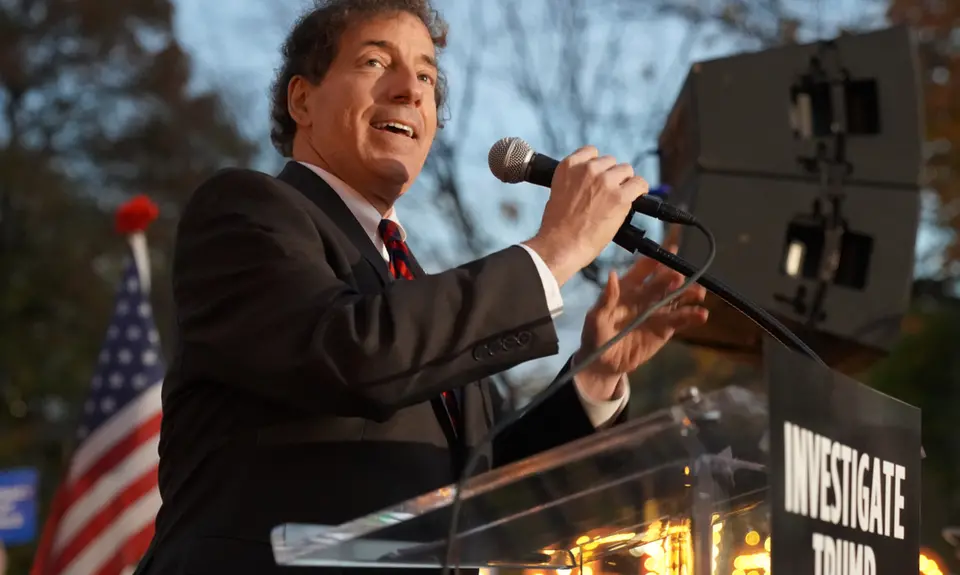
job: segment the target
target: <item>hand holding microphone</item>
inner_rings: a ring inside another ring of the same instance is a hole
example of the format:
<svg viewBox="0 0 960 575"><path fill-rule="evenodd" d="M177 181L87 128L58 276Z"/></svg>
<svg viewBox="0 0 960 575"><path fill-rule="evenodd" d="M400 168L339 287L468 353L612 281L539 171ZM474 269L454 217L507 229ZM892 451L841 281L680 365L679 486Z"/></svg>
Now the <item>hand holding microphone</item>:
<svg viewBox="0 0 960 575"><path fill-rule="evenodd" d="M515 183L526 182L545 187L550 187L559 162L551 157L535 152L526 142L519 138L502 138L492 146L488 155L489 167L496 177L506 183ZM665 222L686 225L695 225L696 219L690 214L651 196L658 195L670 186L663 186L656 190L650 190L648 195L641 196L634 201L633 207L635 211Z"/></svg>
<svg viewBox="0 0 960 575"><path fill-rule="evenodd" d="M561 285L591 263L613 239L630 212L633 202L648 191L647 181L635 174L630 164L619 163L612 156L601 156L595 147L587 146L576 151L558 164L551 179L551 194L545 208L539 231L532 239L525 243L542 258Z"/></svg>
<svg viewBox="0 0 960 575"><path fill-rule="evenodd" d="M562 162L536 152L522 139L513 137L500 139L490 149L488 159L490 169L497 178L506 183L527 182L551 188L551 199L546 208L541 232L526 245L539 252L546 249L545 255L556 260L546 260L561 284L578 271L590 263L591 259L568 275L568 268L577 264L567 264L566 251L560 250L560 257L554 257L552 246L561 240L552 239L551 234L559 227L561 232L569 234L563 227L578 222L591 222L591 211L576 211L577 207L570 198L563 200L560 196L581 193L568 190L571 185L576 189L599 185L607 190L625 188L626 193L638 194L625 212L621 206L606 214L611 217L622 216L618 227L613 234L629 225L626 221L630 209L668 223L687 225L698 225L697 220L689 213L647 195L648 187L644 180L634 175L629 165L619 165L610 157L599 158L596 148L589 146L577 151ZM602 238L610 230L600 225L592 230ZM586 190L582 198L578 196L577 201L585 201L596 193ZM610 242L609 238L598 248L594 247L593 258ZM571 222L553 222L562 212ZM577 185L572 183L580 169L588 171L581 175ZM632 252L637 248L628 244L621 244ZM630 233L617 241L622 242L634 235ZM575 239L567 234L565 244ZM615 179L621 176L626 178L618 184ZM611 200L613 196L606 196L604 200ZM642 191L633 188L642 186ZM578 263L580 258L572 258Z"/></svg>

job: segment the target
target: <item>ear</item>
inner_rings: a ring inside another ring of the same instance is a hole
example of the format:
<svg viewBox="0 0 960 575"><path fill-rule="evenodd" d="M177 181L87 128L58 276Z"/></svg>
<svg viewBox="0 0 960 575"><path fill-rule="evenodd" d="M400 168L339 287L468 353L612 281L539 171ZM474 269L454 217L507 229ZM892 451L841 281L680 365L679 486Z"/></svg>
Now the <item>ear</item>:
<svg viewBox="0 0 960 575"><path fill-rule="evenodd" d="M288 112L293 119L299 126L304 127L310 126L312 122L309 110L310 102L309 96L313 86L303 76L297 75L292 78L288 84Z"/></svg>

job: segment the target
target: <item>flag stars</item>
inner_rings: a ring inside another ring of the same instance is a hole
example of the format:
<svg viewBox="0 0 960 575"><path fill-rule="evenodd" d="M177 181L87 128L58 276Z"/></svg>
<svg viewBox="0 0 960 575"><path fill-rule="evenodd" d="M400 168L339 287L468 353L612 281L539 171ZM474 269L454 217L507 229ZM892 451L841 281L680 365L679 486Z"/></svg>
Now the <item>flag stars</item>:
<svg viewBox="0 0 960 575"><path fill-rule="evenodd" d="M139 373L134 375L131 382L134 388L138 390L142 390L147 385L148 381L147 377L143 373Z"/></svg>
<svg viewBox="0 0 960 575"><path fill-rule="evenodd" d="M125 408L144 394L153 384L162 380L164 363L159 345L160 337L153 319L153 310L143 291L143 284L138 278L133 264L127 266L123 280L119 284L110 325L106 329L106 337L96 360L97 365L87 399L80 407L81 420L77 429L78 441L86 441L95 436L101 426L117 417Z"/></svg>
<svg viewBox="0 0 960 575"><path fill-rule="evenodd" d="M158 359L158 356L156 352L152 350L147 350L142 353L141 359L144 365L148 366L152 366L156 364Z"/></svg>
<svg viewBox="0 0 960 575"><path fill-rule="evenodd" d="M124 380L122 373L115 372L110 375L109 380L110 387L114 389L119 389L123 386Z"/></svg>

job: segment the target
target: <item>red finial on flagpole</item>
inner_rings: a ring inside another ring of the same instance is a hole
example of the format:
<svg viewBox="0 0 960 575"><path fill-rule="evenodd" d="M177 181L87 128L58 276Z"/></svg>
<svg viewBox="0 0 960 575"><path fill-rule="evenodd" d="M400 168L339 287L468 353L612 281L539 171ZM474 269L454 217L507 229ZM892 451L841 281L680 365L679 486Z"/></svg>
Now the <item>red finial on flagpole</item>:
<svg viewBox="0 0 960 575"><path fill-rule="evenodd" d="M116 213L116 229L120 234L127 235L145 231L151 222L152 222L159 216L159 209L149 198L144 195L138 195L121 206Z"/></svg>

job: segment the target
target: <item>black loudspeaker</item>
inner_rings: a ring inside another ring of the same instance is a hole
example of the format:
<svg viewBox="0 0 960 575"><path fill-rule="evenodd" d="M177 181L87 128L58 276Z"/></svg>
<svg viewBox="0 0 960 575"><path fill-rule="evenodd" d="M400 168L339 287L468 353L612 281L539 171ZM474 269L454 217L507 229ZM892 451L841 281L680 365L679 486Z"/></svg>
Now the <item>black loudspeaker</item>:
<svg viewBox="0 0 960 575"><path fill-rule="evenodd" d="M716 235L718 254L709 272L791 326L837 369L855 370L883 355L899 337L901 320L908 309L920 208L923 130L916 50L911 31L900 27L808 45L795 45L694 64L662 132L659 140L661 181L671 187L670 202L695 214ZM758 357L761 352L761 333L722 303L711 299L712 317L708 325L685 336L688 341ZM689 228L681 234L679 255L695 263L704 261L707 242Z"/></svg>

